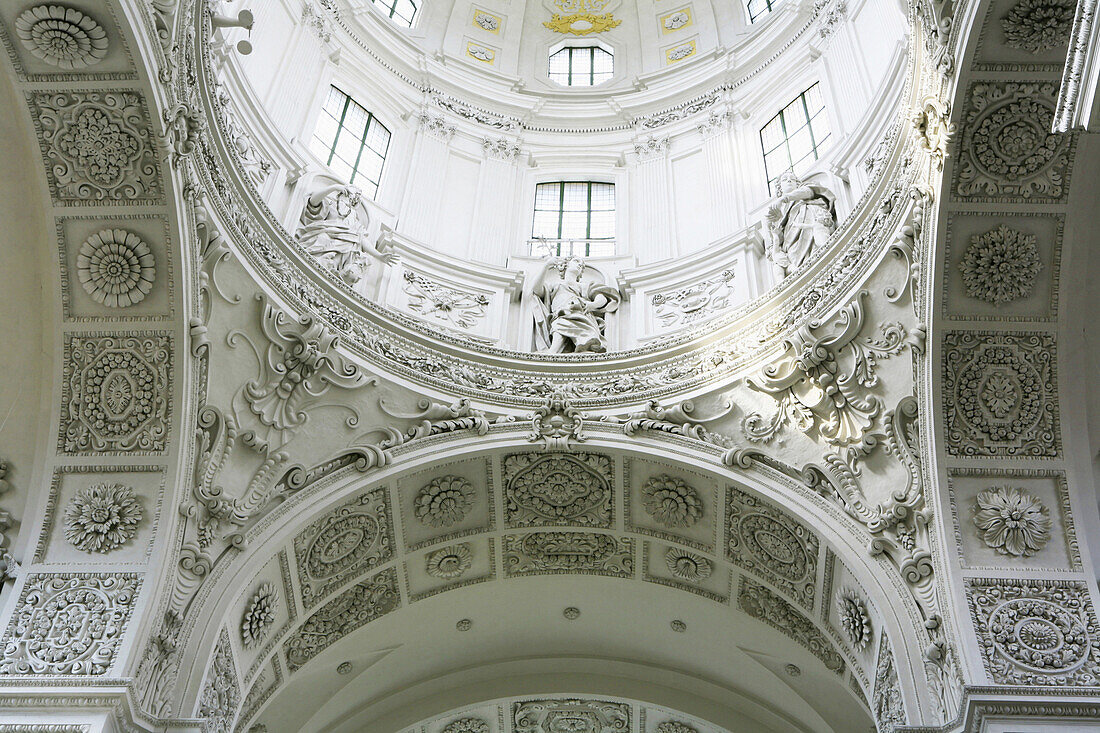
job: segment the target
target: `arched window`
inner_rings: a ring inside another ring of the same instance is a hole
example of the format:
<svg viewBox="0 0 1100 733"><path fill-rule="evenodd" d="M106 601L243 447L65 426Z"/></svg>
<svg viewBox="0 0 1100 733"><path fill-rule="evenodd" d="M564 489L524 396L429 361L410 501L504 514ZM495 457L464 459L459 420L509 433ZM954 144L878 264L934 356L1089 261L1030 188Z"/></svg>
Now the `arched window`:
<svg viewBox="0 0 1100 733"><path fill-rule="evenodd" d="M369 112L336 87L331 87L319 119L311 144L312 151L333 170L337 176L360 188L366 196L373 199L376 195L381 174L390 139L390 132Z"/></svg>
<svg viewBox="0 0 1100 733"><path fill-rule="evenodd" d="M531 255L578 256L610 256L615 254L615 220L616 212L614 184L588 181L565 181L536 184L532 239L530 243Z"/></svg>
<svg viewBox="0 0 1100 733"><path fill-rule="evenodd" d="M556 83L566 86L594 86L611 79L614 73L614 58L612 53L599 46L583 47L571 47L567 46L549 55L549 78Z"/></svg>
<svg viewBox="0 0 1100 733"><path fill-rule="evenodd" d="M823 145L830 134L819 84L815 83L786 106L759 131L765 160L769 189L773 188L772 184L781 173L790 168L799 174L818 159Z"/></svg>
<svg viewBox="0 0 1100 733"><path fill-rule="evenodd" d="M757 20L771 12L780 0L747 0L746 6L750 23L756 22Z"/></svg>
<svg viewBox="0 0 1100 733"><path fill-rule="evenodd" d="M371 0L377 6L393 20L406 26L411 27L418 10L418 4L412 0Z"/></svg>

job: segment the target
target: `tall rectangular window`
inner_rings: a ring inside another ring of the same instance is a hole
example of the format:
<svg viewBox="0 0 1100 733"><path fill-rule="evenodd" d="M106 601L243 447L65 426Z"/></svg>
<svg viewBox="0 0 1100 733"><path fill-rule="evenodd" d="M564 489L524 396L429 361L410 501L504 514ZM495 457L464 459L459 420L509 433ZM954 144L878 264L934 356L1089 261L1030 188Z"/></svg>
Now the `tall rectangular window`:
<svg viewBox="0 0 1100 733"><path fill-rule="evenodd" d="M830 134L819 84L815 83L785 107L761 129L760 135L770 191L773 187L773 182L784 170L791 169L800 175L818 159L823 145Z"/></svg>
<svg viewBox="0 0 1100 733"><path fill-rule="evenodd" d="M416 3L411 0L371 0L377 6L393 20L411 28L418 8Z"/></svg>
<svg viewBox="0 0 1100 733"><path fill-rule="evenodd" d="M779 0L748 0L746 6L750 23L753 23L761 17L771 12L774 8L774 6L778 4Z"/></svg>
<svg viewBox="0 0 1100 733"><path fill-rule="evenodd" d="M600 47L565 47L549 56L549 78L556 83L567 86L593 86L609 80L614 76L614 59L612 54Z"/></svg>
<svg viewBox="0 0 1100 733"><path fill-rule="evenodd" d="M532 255L583 256L611 256L615 250L615 184L596 182L553 182L537 184L535 194L535 205L531 249Z"/></svg>
<svg viewBox="0 0 1100 733"><path fill-rule="evenodd" d="M360 188L366 197L375 198L391 135L389 131L369 112L336 87L331 87L311 142L311 150L334 171L337 176Z"/></svg>

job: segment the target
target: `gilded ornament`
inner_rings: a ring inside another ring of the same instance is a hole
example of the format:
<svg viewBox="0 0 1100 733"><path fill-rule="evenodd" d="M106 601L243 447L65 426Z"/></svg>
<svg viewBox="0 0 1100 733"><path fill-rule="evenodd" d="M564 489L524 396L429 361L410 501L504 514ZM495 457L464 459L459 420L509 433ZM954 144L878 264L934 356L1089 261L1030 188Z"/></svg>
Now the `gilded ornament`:
<svg viewBox="0 0 1100 733"><path fill-rule="evenodd" d="M1004 486L986 489L976 496L974 522L986 544L999 553L1019 557L1028 557L1041 550L1051 539L1052 520L1047 508L1037 497L1017 487Z"/></svg>
<svg viewBox="0 0 1100 733"><path fill-rule="evenodd" d="M121 229L106 229L91 236L81 245L76 262L78 278L86 292L97 302L109 307L125 307L141 302L152 289L156 273L154 257L148 245L135 234Z"/></svg>
<svg viewBox="0 0 1100 733"><path fill-rule="evenodd" d="M137 527L144 514L138 498L129 487L117 483L95 485L78 491L65 510L65 532L67 540L74 546L86 552L107 553L123 545L136 535Z"/></svg>
<svg viewBox="0 0 1100 733"><path fill-rule="evenodd" d="M65 69L80 69L95 65L107 55L108 43L106 32L94 19L75 9L59 5L44 4L26 10L15 21L15 31L21 42L34 56L47 63Z"/></svg>
<svg viewBox="0 0 1100 733"><path fill-rule="evenodd" d="M621 20L615 19L612 13L596 14L589 12L583 12L567 15L553 14L552 19L543 23L546 28L559 33L583 36L595 33L601 33L621 25Z"/></svg>

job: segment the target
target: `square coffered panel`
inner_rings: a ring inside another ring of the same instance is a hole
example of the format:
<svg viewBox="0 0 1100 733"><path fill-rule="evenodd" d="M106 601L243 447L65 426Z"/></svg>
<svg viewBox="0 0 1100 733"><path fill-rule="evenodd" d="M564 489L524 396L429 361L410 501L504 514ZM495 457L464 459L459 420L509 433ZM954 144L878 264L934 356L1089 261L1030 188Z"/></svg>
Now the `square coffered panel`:
<svg viewBox="0 0 1100 733"><path fill-rule="evenodd" d="M707 552L714 552L719 487L716 481L704 475L655 461L648 461L630 458L624 462L625 506L627 529L692 547Z"/></svg>
<svg viewBox="0 0 1100 733"><path fill-rule="evenodd" d="M34 562L49 565L133 564L142 566L148 561L159 520L165 481L164 467L156 466L67 466L55 470L43 528L34 556Z"/></svg>
<svg viewBox="0 0 1100 733"><path fill-rule="evenodd" d="M294 554L303 606L309 608L319 603L324 596L351 579L387 562L394 557L394 534L387 488L383 486L362 493L332 510L306 527L294 540Z"/></svg>
<svg viewBox="0 0 1100 733"><path fill-rule="evenodd" d="M957 541L962 551L962 564L965 569L1050 569L1079 571L1081 567L1077 539L1070 511L1066 478L1062 472L1041 470L987 471L976 469L951 469L949 473L950 497Z"/></svg>
<svg viewBox="0 0 1100 733"><path fill-rule="evenodd" d="M1060 215L1018 215L1010 213L956 214L950 216L947 227L947 287L944 291L944 310L949 319L1036 321L1053 321L1058 313L1060 256L1064 217Z"/></svg>
<svg viewBox="0 0 1100 733"><path fill-rule="evenodd" d="M493 579L495 575L494 550L490 538L482 537L459 540L432 548L417 555L409 556L405 564L405 578L410 599L415 601L431 596L438 592Z"/></svg>
<svg viewBox="0 0 1100 733"><path fill-rule="evenodd" d="M565 526L611 528L614 514L614 489L615 480L612 457L592 453L526 452L503 455L501 462L505 524L509 528L544 526Z"/></svg>
<svg viewBox="0 0 1100 733"><path fill-rule="evenodd" d="M168 318L174 314L171 303L173 275L168 255L169 229L167 220L160 216L121 216L117 217L57 217L56 223L61 271L61 292L63 311L66 319L79 321L102 320Z"/></svg>
<svg viewBox="0 0 1100 733"><path fill-rule="evenodd" d="M1069 0L998 0L991 4L983 22L974 59L974 69L984 71L1003 71L1007 68L1035 70L1052 70L1060 72L1066 60L1067 44L1070 37L1076 3Z"/></svg>
<svg viewBox="0 0 1100 733"><path fill-rule="evenodd" d="M79 78L84 79L137 79L128 47L121 37L116 19L108 4L94 0L68 0L64 3L18 0L7 0L0 4L0 33L18 74L32 81L54 81Z"/></svg>
<svg viewBox="0 0 1100 733"><path fill-rule="evenodd" d="M493 479L489 458L479 458L443 463L402 478L397 483L398 505L406 548L409 552L435 543L448 541L493 529L495 525L493 502Z"/></svg>
<svg viewBox="0 0 1100 733"><path fill-rule="evenodd" d="M692 550L660 542L643 542L643 564L646 581L693 592L720 603L728 603L731 591L731 572L725 564Z"/></svg>

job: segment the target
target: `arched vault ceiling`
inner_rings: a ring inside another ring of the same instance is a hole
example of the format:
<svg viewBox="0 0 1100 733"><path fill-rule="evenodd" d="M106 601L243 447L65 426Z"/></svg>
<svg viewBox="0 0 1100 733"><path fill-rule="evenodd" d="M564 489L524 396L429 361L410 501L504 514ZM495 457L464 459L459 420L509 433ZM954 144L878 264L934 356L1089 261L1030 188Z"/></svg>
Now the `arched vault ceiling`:
<svg viewBox="0 0 1100 733"><path fill-rule="evenodd" d="M74 0L72 8L23 1L0 7L6 73L15 81L42 158L40 182L58 256L48 283L55 296L53 402L12 454L29 463L0 476L5 508L27 505L18 522L5 516L0 709L19 724L53 715L60 727L93 713L100 727L194 730L441 730L454 712L498 707L494 733L521 731L515 701L576 699L602 702L587 730L613 730L614 705L628 705L634 731L686 732L657 726L670 710L698 730L844 730L873 721L881 729L976 730L985 715L1056 715L1074 724L1097 716L1100 638L1088 534L1098 527L1087 441L1084 408L1059 381L1085 375L1079 325L1070 312L1088 270L1082 239L1097 197L1086 178L1096 146L1088 134L1052 134L1065 34L1037 32L1070 6L1064 0L912 1L909 65L897 121L868 164L873 183L817 263L713 327L628 353L546 359L460 343L362 299L316 271L256 192L226 109L213 99L214 69L223 53L204 2ZM95 264L111 255L126 259L124 273Z"/></svg>

